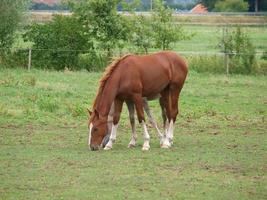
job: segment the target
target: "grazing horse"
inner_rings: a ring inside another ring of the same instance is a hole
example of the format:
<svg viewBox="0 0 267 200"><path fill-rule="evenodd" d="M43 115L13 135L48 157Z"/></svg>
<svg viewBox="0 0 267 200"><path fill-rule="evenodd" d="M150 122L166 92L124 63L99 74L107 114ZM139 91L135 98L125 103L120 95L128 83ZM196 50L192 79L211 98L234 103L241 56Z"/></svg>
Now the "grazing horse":
<svg viewBox="0 0 267 200"><path fill-rule="evenodd" d="M108 143L105 147L106 150L111 149L112 145L116 138L116 134L122 106L124 101L132 101L135 106L139 123L142 123L144 131L144 142L142 150L149 150L150 146L149 144L150 140L145 121L143 106L143 98L153 99L160 94L160 103L164 109L167 117L167 131L161 146L163 148L170 148L173 135L173 128L178 112L178 100L188 72L188 67L186 62L182 57L171 51L165 51L157 53L143 56L135 55L126 55L112 62L106 70L104 75L100 81L100 85L93 105L93 109L89 121L89 131L88 144L91 150L98 150L102 145L104 137L107 135L108 123L108 116L112 105L114 102L114 108L113 121L111 129L111 135Z"/></svg>

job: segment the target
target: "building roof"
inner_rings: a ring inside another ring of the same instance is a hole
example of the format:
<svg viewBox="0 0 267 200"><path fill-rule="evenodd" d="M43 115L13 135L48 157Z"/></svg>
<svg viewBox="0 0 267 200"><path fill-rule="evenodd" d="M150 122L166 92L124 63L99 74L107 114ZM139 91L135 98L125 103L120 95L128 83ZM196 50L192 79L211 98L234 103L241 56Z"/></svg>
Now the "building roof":
<svg viewBox="0 0 267 200"><path fill-rule="evenodd" d="M38 3L42 3L47 5L52 6L59 3L61 1L59 0L33 0L33 2Z"/></svg>
<svg viewBox="0 0 267 200"><path fill-rule="evenodd" d="M203 5L202 4L198 4L189 12L194 13L207 13L208 12L207 8Z"/></svg>

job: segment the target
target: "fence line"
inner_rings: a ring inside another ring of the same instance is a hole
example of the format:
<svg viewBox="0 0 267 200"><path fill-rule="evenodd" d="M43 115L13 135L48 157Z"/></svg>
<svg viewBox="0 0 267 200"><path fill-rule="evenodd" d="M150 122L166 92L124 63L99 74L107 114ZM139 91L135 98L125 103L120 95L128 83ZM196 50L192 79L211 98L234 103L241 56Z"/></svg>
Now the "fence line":
<svg viewBox="0 0 267 200"><path fill-rule="evenodd" d="M229 56L234 55L262 55L267 51L258 51L253 54L243 53L230 52L214 51L209 51L211 52L205 51L207 52L199 51L175 51L175 52L185 56L188 55L202 55L211 56L220 56L224 57L224 65L226 72L227 76L229 73ZM63 49L52 49L24 48L0 48L0 50L4 50L19 51L17 50L24 51L28 51L28 68L27 66L28 71L30 71L32 67L32 57L33 51L46 51L65 52L77 52L88 53L93 51L91 50L83 50ZM121 55L129 53L132 53L129 51L115 51L115 55ZM154 53L160 51L158 50L151 50L153 51L149 51L149 53ZM107 51L103 50L98 50L98 52L103 53L107 53ZM143 54L145 53L140 51L138 52L134 51L136 52L133 53L138 54Z"/></svg>
<svg viewBox="0 0 267 200"><path fill-rule="evenodd" d="M226 55L224 54L233 55L261 55L267 51L257 51L253 54L241 53L230 52L214 51L183 51L171 50L177 53L186 55L190 54L195 55ZM93 51L95 50L84 50L66 49L53 49L35 48L0 48L0 50L22 51L47 51L66 52L81 52L88 53ZM122 51L114 50L115 54L121 53L122 54L131 53L129 49L129 51ZM134 53L138 54L142 54L145 52L141 51L131 51ZM97 50L97 52L106 53L109 51L103 50ZM157 52L162 50L150 50L149 53L153 53ZM204 44L203 47L205 47Z"/></svg>

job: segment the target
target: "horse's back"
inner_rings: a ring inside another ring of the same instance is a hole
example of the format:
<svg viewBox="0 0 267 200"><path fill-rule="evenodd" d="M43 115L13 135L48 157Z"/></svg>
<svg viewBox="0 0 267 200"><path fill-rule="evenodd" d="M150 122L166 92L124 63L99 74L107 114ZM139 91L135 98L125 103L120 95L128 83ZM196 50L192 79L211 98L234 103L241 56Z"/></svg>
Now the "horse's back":
<svg viewBox="0 0 267 200"><path fill-rule="evenodd" d="M173 52L169 51L165 51L153 54L141 56L137 55L133 55L129 56L120 63L121 67L122 74L121 78L124 83L121 87L124 90L130 89L136 92L142 92L143 96L151 96L155 95L159 93L172 82L174 83L183 84L187 73L187 65L185 60L180 56Z"/></svg>

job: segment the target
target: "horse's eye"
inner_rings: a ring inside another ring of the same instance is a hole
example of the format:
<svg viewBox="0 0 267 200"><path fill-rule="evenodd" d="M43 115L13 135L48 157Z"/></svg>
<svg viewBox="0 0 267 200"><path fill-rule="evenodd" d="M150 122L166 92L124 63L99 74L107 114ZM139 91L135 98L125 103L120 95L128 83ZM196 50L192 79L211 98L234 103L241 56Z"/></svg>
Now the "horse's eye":
<svg viewBox="0 0 267 200"><path fill-rule="evenodd" d="M99 129L95 127L94 129L93 127L93 132L97 132L98 130Z"/></svg>

